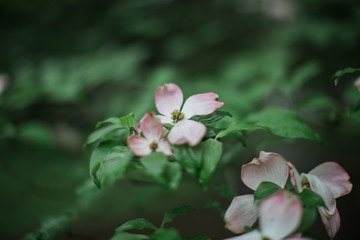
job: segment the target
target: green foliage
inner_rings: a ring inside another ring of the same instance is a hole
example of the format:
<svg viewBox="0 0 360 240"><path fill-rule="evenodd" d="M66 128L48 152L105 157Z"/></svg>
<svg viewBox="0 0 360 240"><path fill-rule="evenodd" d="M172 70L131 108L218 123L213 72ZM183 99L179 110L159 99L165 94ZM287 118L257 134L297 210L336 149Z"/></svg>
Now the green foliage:
<svg viewBox="0 0 360 240"><path fill-rule="evenodd" d="M209 240L211 239L207 236L203 234L199 234L199 235L192 237L183 237L182 240Z"/></svg>
<svg viewBox="0 0 360 240"><path fill-rule="evenodd" d="M216 190L219 195L223 197L231 200L235 197L237 196L236 192L229 186L226 184L220 183L218 183L213 185L214 189Z"/></svg>
<svg viewBox="0 0 360 240"><path fill-rule="evenodd" d="M346 69L339 70L332 76L331 80L335 81L334 82L334 85L337 86L338 84L339 79L344 76L344 75L353 73L358 72L360 72L360 68L354 68L348 67L350 68L344 68Z"/></svg>
<svg viewBox="0 0 360 240"><path fill-rule="evenodd" d="M300 198L304 205L310 207L321 207L319 206L325 207L325 205L324 201L321 197L321 196L314 192L308 189L304 189L299 195Z"/></svg>
<svg viewBox="0 0 360 240"><path fill-rule="evenodd" d="M222 143L216 140L212 139L208 139L195 147L181 146L175 147L175 157L186 170L191 174L195 176L202 185L205 190L207 187L208 181L217 164L220 160L222 152Z"/></svg>
<svg viewBox="0 0 360 240"><path fill-rule="evenodd" d="M253 122L257 125L264 127L269 128L273 134L284 137L289 138L302 138L312 140L321 141L321 138L317 134L313 133L311 129L305 124L302 118L298 114L291 112L271 108L267 108L257 113L251 114L248 118L249 122Z"/></svg>
<svg viewBox="0 0 360 240"><path fill-rule="evenodd" d="M111 185L115 181L120 178L124 176L127 167L133 155L129 148L122 146L116 146L116 143L111 141L107 141L101 143L93 152L90 159L90 174L95 184L100 188L105 185Z"/></svg>
<svg viewBox="0 0 360 240"><path fill-rule="evenodd" d="M158 240L170 240L168 239L175 240L181 240L181 238L176 229L172 228L168 229L161 228L153 234L151 235L151 239Z"/></svg>
<svg viewBox="0 0 360 240"><path fill-rule="evenodd" d="M216 122L222 119L227 116L229 117L233 117L232 116L229 112L218 110L216 110L211 114L203 116L195 116L190 119L200 122L204 124L208 124Z"/></svg>
<svg viewBox="0 0 360 240"><path fill-rule="evenodd" d="M316 207L305 206L303 210L303 214L302 221L297 231L298 232L303 232L307 230L308 228L312 226L316 219L317 213Z"/></svg>
<svg viewBox="0 0 360 240"><path fill-rule="evenodd" d="M196 212L197 210L197 209L191 206L187 205L183 206L177 207L176 208L169 210L171 211L166 212L162 221L161 226L162 227L167 223L172 222L174 218L175 217L180 214L187 213Z"/></svg>
<svg viewBox="0 0 360 240"><path fill-rule="evenodd" d="M278 185L271 182L261 182L257 189L255 190L254 195L254 200L261 200L270 196L274 194L280 190L281 190L281 186L280 188Z"/></svg>
<svg viewBox="0 0 360 240"><path fill-rule="evenodd" d="M120 232L122 232L133 229L138 229L138 230L146 228L156 230L157 228L157 227L147 220L143 218L139 218L127 222L123 224L115 229L115 233Z"/></svg>
<svg viewBox="0 0 360 240"><path fill-rule="evenodd" d="M223 218L225 214L225 210L222 209L220 204L217 200L211 199L207 199L203 204L204 207L213 209L219 212L221 217Z"/></svg>
<svg viewBox="0 0 360 240"><path fill-rule="evenodd" d="M124 232L115 232L115 233L111 239L112 240L138 240L151 239L148 236L140 234L132 234Z"/></svg>

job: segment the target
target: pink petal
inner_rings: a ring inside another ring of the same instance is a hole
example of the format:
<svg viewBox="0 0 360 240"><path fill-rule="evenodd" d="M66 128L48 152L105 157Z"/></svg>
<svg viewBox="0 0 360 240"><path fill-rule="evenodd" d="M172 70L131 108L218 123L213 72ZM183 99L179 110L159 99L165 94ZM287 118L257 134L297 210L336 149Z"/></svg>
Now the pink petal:
<svg viewBox="0 0 360 240"><path fill-rule="evenodd" d="M147 113L142 119L140 123L140 127L145 137L148 141L150 143L154 141L157 142L159 141L162 135L163 131L163 125L159 122L154 113Z"/></svg>
<svg viewBox="0 0 360 240"><path fill-rule="evenodd" d="M311 171L310 170L309 174L317 176L320 180L326 184L333 194L335 198L348 194L352 189L352 185L350 181L350 178L348 174L340 165L335 162L326 162L324 163L319 165Z"/></svg>
<svg viewBox="0 0 360 240"><path fill-rule="evenodd" d="M227 240L263 240L263 236L262 235L259 231L255 230L248 233L244 234L243 235L230 238L224 239Z"/></svg>
<svg viewBox="0 0 360 240"><path fill-rule="evenodd" d="M163 124L167 123L168 124L173 124L172 122L174 121L169 117L161 115L156 115L157 119Z"/></svg>
<svg viewBox="0 0 360 240"><path fill-rule="evenodd" d="M132 135L132 136L127 137L127 145L136 156L144 156L148 155L152 152L149 146L149 142L144 138L139 136Z"/></svg>
<svg viewBox="0 0 360 240"><path fill-rule="evenodd" d="M359 76L355 82L354 81L354 86L358 88L359 92L360 90L360 78Z"/></svg>
<svg viewBox="0 0 360 240"><path fill-rule="evenodd" d="M290 181L296 192L298 193L302 192L301 179L300 175L295 167L291 162L287 162L289 167L290 179Z"/></svg>
<svg viewBox="0 0 360 240"><path fill-rule="evenodd" d="M224 219L226 223L225 227L234 233L243 233L246 226L250 227L254 224L258 217L258 206L254 204L254 195L248 194L249 195L244 195L236 197L233 199L225 214Z"/></svg>
<svg viewBox="0 0 360 240"><path fill-rule="evenodd" d="M303 208L302 204L298 197L286 191L280 191L280 192L262 201L260 205L260 219L259 221L260 229L264 236L271 239L281 239L289 235L295 231L299 226L302 220Z"/></svg>
<svg viewBox="0 0 360 240"><path fill-rule="evenodd" d="M319 208L319 212L321 217L321 219L325 226L327 233L330 238L334 238L334 237L337 233L340 227L340 216L338 211L336 208L333 215L328 214L328 212L323 208Z"/></svg>
<svg viewBox="0 0 360 240"><path fill-rule="evenodd" d="M169 144L167 140L163 139L161 139L158 143L158 148L156 150L157 152L161 152L165 155L167 156L171 156L172 154L172 152Z"/></svg>
<svg viewBox="0 0 360 240"><path fill-rule="evenodd" d="M185 102L182 111L184 114L186 119L188 119L196 115L207 115L212 113L217 109L223 106L224 102L218 102L217 99L218 99L218 95L214 93L205 93L203 94L197 94L189 97Z"/></svg>
<svg viewBox="0 0 360 240"><path fill-rule="evenodd" d="M243 165L241 174L241 178L245 185L249 187L250 189L254 190L258 187L261 182L268 181L276 184L282 188L284 188L289 174L289 168L285 159L280 155L275 153L271 153L261 152L260 154L260 158L254 158L250 163Z"/></svg>
<svg viewBox="0 0 360 240"><path fill-rule="evenodd" d="M177 85L170 83L171 84L166 84L163 86L158 87L156 91L155 100L157 110L162 114L166 116L171 117L171 113L175 110L181 111L180 110L183 100L183 95L181 90Z"/></svg>
<svg viewBox="0 0 360 240"><path fill-rule="evenodd" d="M196 145L201 141L204 136L206 132L206 126L201 123L192 120L188 120L184 119L186 120L182 120L175 124L175 125L170 131L168 135L168 139L172 144L179 145L187 143L191 146L195 146Z"/></svg>
<svg viewBox="0 0 360 240"><path fill-rule="evenodd" d="M336 206L336 202L333 194L326 184L320 180L317 176L310 174L301 174L301 176L306 178L308 180L310 187L310 189L321 196L324 201L329 213L332 214L335 212Z"/></svg>

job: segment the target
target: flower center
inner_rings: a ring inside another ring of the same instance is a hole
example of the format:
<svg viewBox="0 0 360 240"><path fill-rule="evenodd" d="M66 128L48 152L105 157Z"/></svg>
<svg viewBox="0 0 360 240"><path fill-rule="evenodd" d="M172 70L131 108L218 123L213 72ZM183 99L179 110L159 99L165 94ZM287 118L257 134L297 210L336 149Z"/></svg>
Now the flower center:
<svg viewBox="0 0 360 240"><path fill-rule="evenodd" d="M155 151L158 147L158 146L157 142L153 141L152 144L151 142L149 146L152 151Z"/></svg>
<svg viewBox="0 0 360 240"><path fill-rule="evenodd" d="M307 178L305 177L303 177L301 183L303 189L310 189L310 184Z"/></svg>
<svg viewBox="0 0 360 240"><path fill-rule="evenodd" d="M171 117L173 121L172 123L174 124L180 120L184 118L184 114L178 110L174 110L171 114Z"/></svg>

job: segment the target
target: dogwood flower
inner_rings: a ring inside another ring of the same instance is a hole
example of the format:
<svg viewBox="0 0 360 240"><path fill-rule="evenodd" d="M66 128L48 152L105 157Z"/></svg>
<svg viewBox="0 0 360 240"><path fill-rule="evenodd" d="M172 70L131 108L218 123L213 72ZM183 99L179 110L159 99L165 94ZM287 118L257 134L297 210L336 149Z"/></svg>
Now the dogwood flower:
<svg viewBox="0 0 360 240"><path fill-rule="evenodd" d="M291 182L297 192L301 192L305 189L309 189L320 195L324 201L326 208L322 207L317 208L327 231L328 236L332 238L336 235L340 227L340 216L336 207L336 203L335 199L351 192L352 186L349 175L340 165L335 162L326 162L316 167L307 174L302 173L301 176L294 166L289 161L290 171L290 176Z"/></svg>
<svg viewBox="0 0 360 240"><path fill-rule="evenodd" d="M209 93L197 94L189 97L185 102L182 108L181 108L183 101L183 94L181 90L177 85L170 83L171 84L166 84L157 88L155 98L157 111L163 115L156 115L163 124L167 123L174 125L168 135L168 140L173 144L179 145L187 143L191 146L197 145L203 138L206 132L206 126L199 122L189 119L196 115L207 115L212 113L217 109L223 106L224 102L217 102L218 95L214 93Z"/></svg>
<svg viewBox="0 0 360 240"><path fill-rule="evenodd" d="M359 76L355 82L354 81L354 86L358 88L359 92L360 90L360 78Z"/></svg>
<svg viewBox="0 0 360 240"><path fill-rule="evenodd" d="M139 124L139 128L144 137L137 135L132 135L127 138L127 145L136 156L145 156L150 154L155 151L160 152L167 156L171 156L172 152L169 144L167 140L161 138L163 133L163 125L159 122L154 113L147 113L142 119Z"/></svg>
<svg viewBox="0 0 360 240"><path fill-rule="evenodd" d="M290 240L306 240L306 238L301 238L298 234L288 238L286 238L296 230L299 226L302 220L303 211L303 207L301 202L297 196L290 193L282 190L274 195L267 198L260 203L259 210L259 230L255 230L240 236L234 237L226 240L279 240L283 239Z"/></svg>
<svg viewBox="0 0 360 240"><path fill-rule="evenodd" d="M266 181L274 183L284 189L289 173L289 167L286 160L279 154L261 151L259 157L260 158L255 158L249 163L242 166L241 178L245 185L251 189L256 190L260 183ZM239 196L234 198L226 212L224 218L226 224L226 228L235 233L243 233L246 226L251 227L257 220L259 213L259 206L254 200L254 195L251 194Z"/></svg>

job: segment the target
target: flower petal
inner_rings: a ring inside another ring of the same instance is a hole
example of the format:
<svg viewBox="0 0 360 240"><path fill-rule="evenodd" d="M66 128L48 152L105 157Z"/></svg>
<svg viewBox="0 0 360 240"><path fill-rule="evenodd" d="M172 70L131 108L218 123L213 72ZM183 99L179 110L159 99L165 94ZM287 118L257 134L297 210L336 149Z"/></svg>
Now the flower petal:
<svg viewBox="0 0 360 240"><path fill-rule="evenodd" d="M304 177L308 180L310 187L310 189L321 196L324 201L326 207L327 207L329 214L333 214L335 212L336 206L336 202L333 194L326 184L320 180L317 176L310 174L301 174L302 178L304 178Z"/></svg>
<svg viewBox="0 0 360 240"><path fill-rule="evenodd" d="M183 100L183 94L181 90L177 85L170 83L171 84L166 84L163 86L158 87L156 91L155 100L157 110L162 114L166 116L171 117L171 113L175 110L181 111L180 110Z"/></svg>
<svg viewBox="0 0 360 240"><path fill-rule="evenodd" d="M174 121L169 117L161 115L156 115L157 119L163 124L167 123L168 124L173 124L172 122Z"/></svg>
<svg viewBox="0 0 360 240"><path fill-rule="evenodd" d="M227 240L262 240L263 238L261 234L258 230L255 230L248 233L244 234L243 235L230 238L224 239Z"/></svg>
<svg viewBox="0 0 360 240"><path fill-rule="evenodd" d="M201 141L204 136L206 132L206 126L201 123L191 120L190 120L184 119L186 120L182 120L175 124L175 125L170 131L168 135L168 139L172 144L179 145L187 143L191 146L195 146L196 145Z"/></svg>
<svg viewBox="0 0 360 240"><path fill-rule="evenodd" d="M260 213L260 217L259 221L260 229L264 236L271 239L281 239L289 235L295 231L299 226L302 220L303 208L302 204L298 197L286 191L280 191L280 192L262 201L259 209Z"/></svg>
<svg viewBox="0 0 360 240"><path fill-rule="evenodd" d="M161 139L158 143L158 148L156 150L157 152L161 152L165 155L167 156L171 156L172 154L172 152L169 144L167 140L163 139Z"/></svg>
<svg viewBox="0 0 360 240"><path fill-rule="evenodd" d="M360 78L359 76L355 82L354 81L354 86L358 88L359 92L360 90Z"/></svg>
<svg viewBox="0 0 360 240"><path fill-rule="evenodd" d="M296 192L298 193L302 192L301 179L300 175L295 167L291 162L287 162L289 167L290 179L290 181Z"/></svg>
<svg viewBox="0 0 360 240"><path fill-rule="evenodd" d="M317 176L320 180L326 184L333 194L335 198L348 194L352 189L352 185L350 181L350 178L348 174L340 165L335 162L326 162L324 163L319 165L309 172L309 174Z"/></svg>
<svg viewBox="0 0 360 240"><path fill-rule="evenodd" d="M271 153L261 152L260 154L260 158L254 158L250 163L243 165L241 174L241 178L245 185L254 190L258 187L261 182L268 181L274 183L278 185L283 189L285 185L289 174L289 168L285 159L280 155L275 153Z"/></svg>
<svg viewBox="0 0 360 240"><path fill-rule="evenodd" d="M246 226L250 227L254 224L258 217L258 206L254 204L254 195L250 194L246 195L239 196L234 198L226 211L224 218L226 225L225 227L234 233L243 233Z"/></svg>
<svg viewBox="0 0 360 240"><path fill-rule="evenodd" d="M334 237L337 233L340 227L340 216L338 211L336 208L333 215L328 214L328 212L323 208L319 208L318 207L321 218L321 219L325 226L327 233L330 238L334 238Z"/></svg>
<svg viewBox="0 0 360 240"><path fill-rule="evenodd" d="M149 146L149 142L144 138L139 136L132 135L132 136L127 137L127 145L136 156L144 156L148 155L152 152Z"/></svg>
<svg viewBox="0 0 360 240"><path fill-rule="evenodd" d="M140 127L144 136L148 141L150 143L154 141L157 143L160 139L162 135L163 131L163 125L159 122L154 113L147 113L142 119L140 123Z"/></svg>
<svg viewBox="0 0 360 240"><path fill-rule="evenodd" d="M182 111L184 114L186 119L188 119L196 115L207 115L212 113L217 109L223 106L224 102L218 102L217 99L218 99L218 95L214 93L205 93L203 94L197 94L189 97L185 102Z"/></svg>

